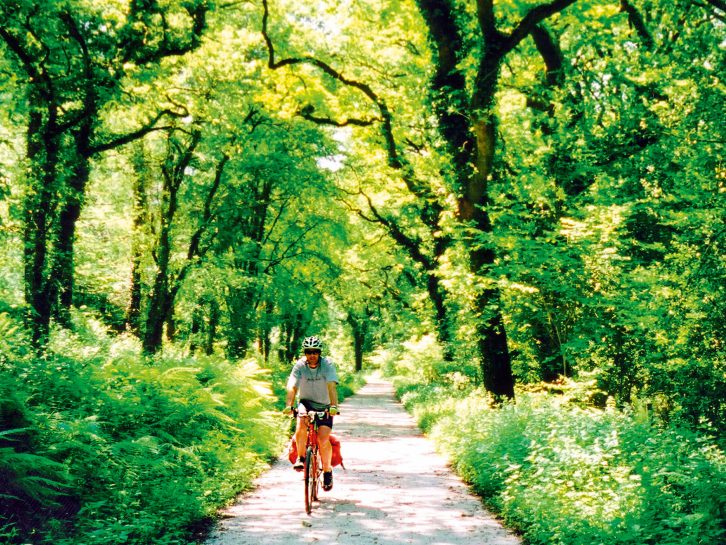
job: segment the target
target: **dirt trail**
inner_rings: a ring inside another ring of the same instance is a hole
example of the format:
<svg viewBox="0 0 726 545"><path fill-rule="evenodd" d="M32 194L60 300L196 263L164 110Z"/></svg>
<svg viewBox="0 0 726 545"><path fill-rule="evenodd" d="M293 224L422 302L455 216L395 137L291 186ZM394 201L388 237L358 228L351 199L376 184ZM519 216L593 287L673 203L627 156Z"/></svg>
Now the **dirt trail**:
<svg viewBox="0 0 726 545"><path fill-rule="evenodd" d="M341 438L346 471L336 467L333 491L320 493L321 499L310 516L305 514L302 477L292 470L288 459L281 459L257 481L255 490L242 496L236 504L224 511L224 517L206 545L293 545L303 543L318 543L326 545L516 545L521 542L497 522L446 465L445 460L435 453L431 442L420 433L411 418L394 398L390 383L374 378L354 396L341 405L341 415L335 419L334 433Z"/></svg>

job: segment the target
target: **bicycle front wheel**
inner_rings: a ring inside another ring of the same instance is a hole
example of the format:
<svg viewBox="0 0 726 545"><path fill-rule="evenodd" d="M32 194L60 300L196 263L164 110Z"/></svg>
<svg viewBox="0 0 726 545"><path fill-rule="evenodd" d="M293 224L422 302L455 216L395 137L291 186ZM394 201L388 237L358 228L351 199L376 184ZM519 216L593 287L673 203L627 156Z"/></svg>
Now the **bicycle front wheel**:
<svg viewBox="0 0 726 545"><path fill-rule="evenodd" d="M314 456L313 484L313 500L318 501L319 499L318 494L320 486L320 479L322 475L322 468L321 461L318 449L315 449Z"/></svg>
<svg viewBox="0 0 726 545"><path fill-rule="evenodd" d="M317 454L312 447L308 447L306 453L304 470L305 496L305 509L307 514L311 514L312 508L312 504L317 498L318 467L317 458Z"/></svg>

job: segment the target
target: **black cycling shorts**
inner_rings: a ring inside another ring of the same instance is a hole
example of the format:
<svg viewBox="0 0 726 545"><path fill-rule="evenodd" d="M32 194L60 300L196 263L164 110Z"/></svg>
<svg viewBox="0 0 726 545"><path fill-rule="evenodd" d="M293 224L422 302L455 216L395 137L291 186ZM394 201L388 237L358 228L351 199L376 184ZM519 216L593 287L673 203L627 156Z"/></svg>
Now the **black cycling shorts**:
<svg viewBox="0 0 726 545"><path fill-rule="evenodd" d="M319 419L318 421L320 426L326 426L332 429L333 425L333 417L328 414L325 418ZM300 403L305 407L307 411L320 411L326 409L314 408L314 403L308 400L300 400Z"/></svg>

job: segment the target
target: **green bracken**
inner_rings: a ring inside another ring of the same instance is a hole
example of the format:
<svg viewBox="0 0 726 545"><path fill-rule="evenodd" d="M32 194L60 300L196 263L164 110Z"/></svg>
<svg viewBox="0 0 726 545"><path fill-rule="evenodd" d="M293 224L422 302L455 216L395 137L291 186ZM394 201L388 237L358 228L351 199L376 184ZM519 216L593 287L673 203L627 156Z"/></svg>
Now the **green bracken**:
<svg viewBox="0 0 726 545"><path fill-rule="evenodd" d="M122 336L113 340L85 330L81 336L59 335L53 340L52 349L41 359L14 360L14 352L3 350L0 379L0 421L4 430L0 435L0 480L3 484L0 507L4 522L0 530L5 543L20 543L19 539L59 545L160 544L187 544L202 519L213 517L217 509L246 487L279 451L285 433L269 388L269 375L252 360L233 363L214 356L191 357L169 351L159 355L152 364L141 356L138 343ZM21 347L24 339L15 337L14 347ZM4 429L14 421L23 427ZM95 339L90 345L84 334Z"/></svg>

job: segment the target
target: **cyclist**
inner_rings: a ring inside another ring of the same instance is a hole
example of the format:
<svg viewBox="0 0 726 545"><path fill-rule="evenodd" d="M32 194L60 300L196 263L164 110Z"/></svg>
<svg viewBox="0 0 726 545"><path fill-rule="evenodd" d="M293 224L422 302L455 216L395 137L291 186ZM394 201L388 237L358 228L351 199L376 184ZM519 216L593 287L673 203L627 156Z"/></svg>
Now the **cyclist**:
<svg viewBox="0 0 726 545"><path fill-rule="evenodd" d="M298 418L295 439L299 456L292 468L302 472L305 462L304 454L306 445L308 424L307 411L322 411L327 409L329 414L319 425L318 436L323 467L323 490L330 491L333 486L333 477L331 461L332 449L329 439L333 423L333 416L338 415L338 404L337 388L338 378L335 366L329 358L321 356L323 344L317 335L304 338L303 344L304 356L296 361L288 379L285 415L292 412L295 398L299 393Z"/></svg>

